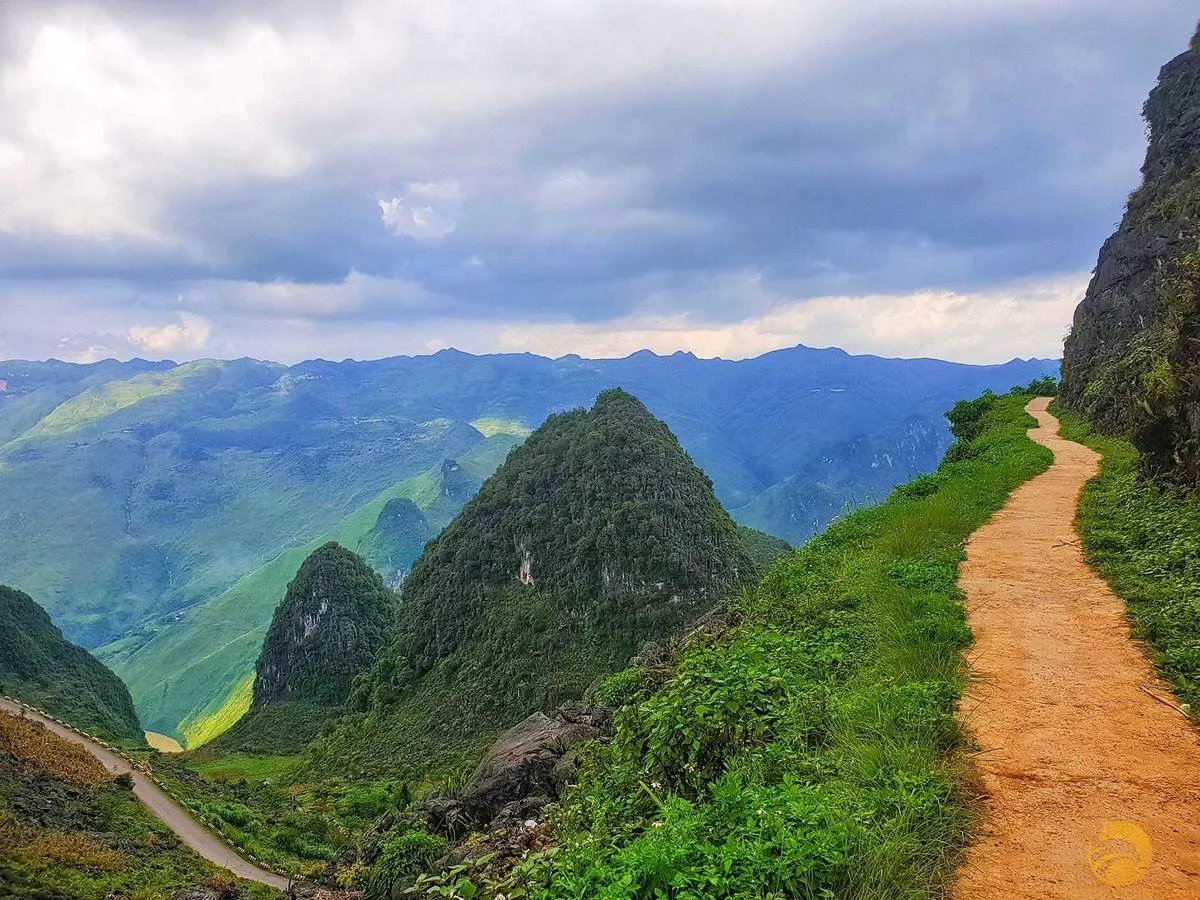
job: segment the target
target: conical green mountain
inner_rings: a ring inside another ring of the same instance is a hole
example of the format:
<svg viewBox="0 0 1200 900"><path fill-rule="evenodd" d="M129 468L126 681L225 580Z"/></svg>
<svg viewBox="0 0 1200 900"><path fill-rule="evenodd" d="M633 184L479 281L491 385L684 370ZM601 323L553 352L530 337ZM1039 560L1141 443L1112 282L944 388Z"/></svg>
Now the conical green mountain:
<svg viewBox="0 0 1200 900"><path fill-rule="evenodd" d="M613 389L600 395L591 409L551 416L500 468L416 562L402 592L397 638L355 689L355 706L368 712L366 720L344 728L323 749L334 761L353 759L358 769L418 770L443 763L457 751L466 756L500 730L531 713L580 696L596 677L623 667L647 643L679 632L753 576L753 566L733 521L714 497L711 482L692 462L669 429L629 393Z"/></svg>
<svg viewBox="0 0 1200 900"><path fill-rule="evenodd" d="M115 674L85 650L67 641L48 615L32 598L20 591L0 585L0 692L46 710L79 728L111 740L142 743L143 735L127 686Z"/></svg>
<svg viewBox="0 0 1200 900"><path fill-rule="evenodd" d="M375 570L382 573L389 585L396 586L408 575L412 564L419 556L425 545L432 536L427 518L420 508L410 499L401 497L389 500L379 514L374 527L358 542L358 551Z"/></svg>
<svg viewBox="0 0 1200 900"><path fill-rule="evenodd" d="M395 614L395 596L360 556L332 542L315 550L303 563L275 611L257 662L252 705L246 716L217 741L220 747L273 751L295 749L313 736L346 699L353 678L369 667L390 632Z"/></svg>

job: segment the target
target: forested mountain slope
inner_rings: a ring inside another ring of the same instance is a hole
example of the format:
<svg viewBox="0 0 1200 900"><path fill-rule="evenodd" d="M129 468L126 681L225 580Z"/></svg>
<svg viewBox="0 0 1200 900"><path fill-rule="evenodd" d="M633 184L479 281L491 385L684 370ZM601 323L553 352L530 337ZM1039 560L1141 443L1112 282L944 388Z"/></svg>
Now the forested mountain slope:
<svg viewBox="0 0 1200 900"><path fill-rule="evenodd" d="M275 611L256 664L252 703L247 715L219 740L221 747L285 752L301 748L346 700L354 677L369 668L392 630L397 604L396 595L386 587L380 575L367 566L361 557L332 542L314 551L304 562Z"/></svg>
<svg viewBox="0 0 1200 900"><path fill-rule="evenodd" d="M353 704L369 714L342 727L318 752L323 766L350 767L359 772L405 771L417 777L424 767L442 767L460 751L476 750L499 731L533 712L579 697L596 677L623 667L644 644L673 635L754 580L756 572L735 524L714 497L710 481L690 460L668 428L631 395L616 388L601 394L592 408L550 417L492 476L445 531L426 548L403 587L397 638L355 688Z"/></svg>
<svg viewBox="0 0 1200 900"><path fill-rule="evenodd" d="M552 412L580 407L614 384L634 392L677 433L682 444L713 480L718 498L741 522L798 542L853 504L882 496L894 485L934 466L950 440L940 413L960 398L1029 381L1056 369L1050 360L978 368L929 360L891 360L799 347L744 361L700 360L686 353L664 358L643 352L622 360L550 359L527 355L473 356L453 351L359 363L314 361L288 367L248 360L163 364L0 363L0 508L5 509L0 571L40 599L69 637L96 651L128 682L146 727L178 737L205 734L236 687L247 682L275 604L306 555L330 539L362 552L396 583L424 543L411 509L412 532L397 555L370 536L389 500L406 498L419 508L432 538L511 448ZM468 476L458 484L447 459Z"/></svg>
<svg viewBox="0 0 1200 900"><path fill-rule="evenodd" d="M66 640L44 611L28 594L0 585L0 692L45 710L79 728L110 740L142 744L143 737L129 692L122 681L88 652Z"/></svg>

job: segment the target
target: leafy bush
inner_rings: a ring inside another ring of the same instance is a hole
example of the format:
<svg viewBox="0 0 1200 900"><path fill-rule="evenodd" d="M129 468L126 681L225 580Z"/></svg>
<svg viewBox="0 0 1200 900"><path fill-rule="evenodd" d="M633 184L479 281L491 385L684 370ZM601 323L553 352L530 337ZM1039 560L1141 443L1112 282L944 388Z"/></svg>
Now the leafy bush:
<svg viewBox="0 0 1200 900"><path fill-rule="evenodd" d="M365 896L369 900L386 900L391 897L394 889L413 879L430 867L445 853L448 845L445 839L419 830L409 830L387 838L383 844L379 858L372 867Z"/></svg>
<svg viewBox="0 0 1200 900"><path fill-rule="evenodd" d="M217 817L239 828L244 828L254 820L255 814L250 808L240 803L216 803L204 803L202 809L210 818Z"/></svg>
<svg viewBox="0 0 1200 900"><path fill-rule="evenodd" d="M668 678L657 688L630 675L615 677L597 690L625 702L616 712L614 738L581 752L579 782L550 815L557 848L532 858L493 888L515 897L929 897L943 892L971 828L971 804L960 783L960 731L954 712L963 681L961 652L971 642L955 581L964 539L1003 503L1012 489L1050 464L1051 453L1028 440L1024 393L961 404L953 418L968 458L947 460L935 475L873 509L857 511L772 567L756 588L734 605L742 623L719 637L686 642Z"/></svg>
<svg viewBox="0 0 1200 900"><path fill-rule="evenodd" d="M1057 396L1059 385L1057 379L1048 375L1038 379L1033 380L1022 392L1029 395L1043 397L1052 397Z"/></svg>
<svg viewBox="0 0 1200 900"><path fill-rule="evenodd" d="M984 425L984 417L991 411L998 399L996 395L989 391L977 398L967 401L959 401L946 415L951 432L958 441L968 444L974 441L982 432Z"/></svg>
<svg viewBox="0 0 1200 900"><path fill-rule="evenodd" d="M628 668L603 678L592 687L587 698L593 705L607 709L612 709L632 703L643 695L648 686L646 673L638 668Z"/></svg>

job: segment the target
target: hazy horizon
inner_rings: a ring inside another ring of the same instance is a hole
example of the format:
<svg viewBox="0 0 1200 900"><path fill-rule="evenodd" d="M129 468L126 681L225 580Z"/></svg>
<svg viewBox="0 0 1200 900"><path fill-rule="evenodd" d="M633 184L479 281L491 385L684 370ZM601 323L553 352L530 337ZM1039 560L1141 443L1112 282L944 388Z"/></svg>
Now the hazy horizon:
<svg viewBox="0 0 1200 900"><path fill-rule="evenodd" d="M50 363L55 362L77 365L93 365L105 362L135 362L183 364L189 362L250 360L256 362L290 367L317 362L336 364L385 362L391 359L408 359L430 357L447 352L476 357L505 356L531 356L552 361L576 358L587 361L619 361L646 354L661 358L685 356L704 361L738 362L756 359L772 354L796 350L808 350L818 352L832 351L854 356L913 361L926 360L972 366L998 366L1013 362L1058 361L1061 357L1014 357L992 363L970 363L933 356L892 356L870 353L854 353L837 346L812 346L800 343L772 349L746 356L707 356L682 348L667 352L661 352L644 347L619 356L586 355L570 352L554 356L528 351L507 351L475 352L452 346L443 347L423 353L397 354L375 357L343 357L339 359L316 356L289 361L245 355L240 357L200 356L182 359L148 356L106 357L102 359L80 362L52 356L40 359L32 359L17 357L0 359L0 363Z"/></svg>

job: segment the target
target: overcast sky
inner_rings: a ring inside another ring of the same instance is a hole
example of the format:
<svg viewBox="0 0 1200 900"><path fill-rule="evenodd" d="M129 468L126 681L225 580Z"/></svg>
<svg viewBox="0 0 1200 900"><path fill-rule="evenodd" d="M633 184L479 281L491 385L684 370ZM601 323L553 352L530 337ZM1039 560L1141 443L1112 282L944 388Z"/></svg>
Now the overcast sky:
<svg viewBox="0 0 1200 900"><path fill-rule="evenodd" d="M797 343L900 356L928 355L977 363L1057 354L1099 248L1137 182L1145 137L1138 111L1162 64L1185 48L1195 25L1195 0L479 0L95 0L0 0L0 358L202 357L367 358L441 349L620 356L642 347L738 358Z"/></svg>

